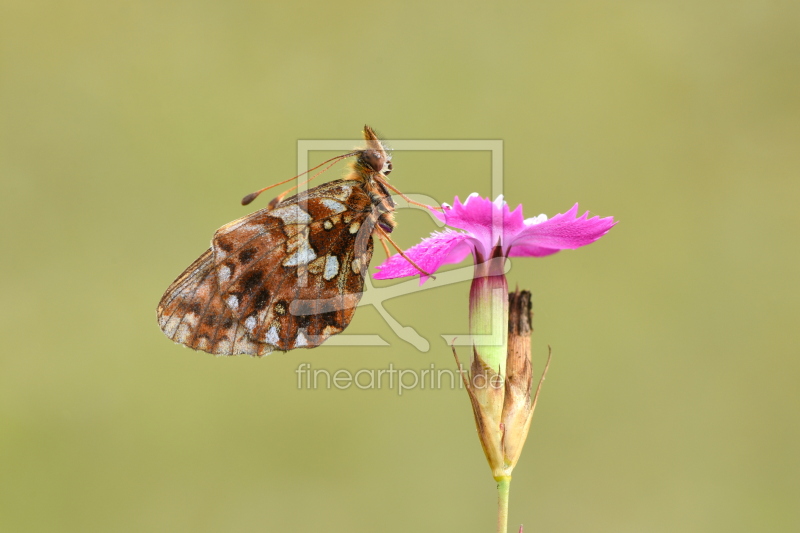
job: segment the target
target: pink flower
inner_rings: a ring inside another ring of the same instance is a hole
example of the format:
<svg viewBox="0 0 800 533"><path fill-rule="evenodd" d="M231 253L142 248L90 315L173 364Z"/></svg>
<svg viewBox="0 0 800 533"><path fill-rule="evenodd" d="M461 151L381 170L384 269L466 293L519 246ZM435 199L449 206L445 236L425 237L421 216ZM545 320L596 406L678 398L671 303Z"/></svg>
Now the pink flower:
<svg viewBox="0 0 800 533"><path fill-rule="evenodd" d="M453 207L445 206L444 213L433 211L446 225L460 229L465 232L449 230L436 232L404 253L424 270L433 273L444 264L460 263L471 252L477 265L490 258L495 247L499 245L503 257L541 257L553 254L563 249L575 249L592 243L607 233L616 223L612 217L588 217L588 211L578 218L578 203L565 213L556 215L549 219L544 215L523 219L521 204L512 213L501 195L493 202L474 193L462 203L456 196ZM420 273L418 269L398 254L389 258L377 267L378 273L374 275L374 279L390 279L415 275ZM429 277L424 275L420 277L422 283Z"/></svg>

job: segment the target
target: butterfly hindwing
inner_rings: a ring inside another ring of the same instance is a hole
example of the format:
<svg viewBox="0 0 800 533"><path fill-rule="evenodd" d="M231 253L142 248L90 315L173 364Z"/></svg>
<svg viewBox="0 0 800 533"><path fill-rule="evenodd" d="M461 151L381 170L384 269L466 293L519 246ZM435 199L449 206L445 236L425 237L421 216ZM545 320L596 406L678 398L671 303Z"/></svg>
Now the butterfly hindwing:
<svg viewBox="0 0 800 533"><path fill-rule="evenodd" d="M372 233L376 218L369 198L357 181L338 180L285 200L272 209L265 209L224 226L216 233L212 243L217 269L221 300L244 327L249 337L257 343L264 343L280 350L315 347L331 336L344 330L351 320L363 289L363 279L373 251Z"/></svg>

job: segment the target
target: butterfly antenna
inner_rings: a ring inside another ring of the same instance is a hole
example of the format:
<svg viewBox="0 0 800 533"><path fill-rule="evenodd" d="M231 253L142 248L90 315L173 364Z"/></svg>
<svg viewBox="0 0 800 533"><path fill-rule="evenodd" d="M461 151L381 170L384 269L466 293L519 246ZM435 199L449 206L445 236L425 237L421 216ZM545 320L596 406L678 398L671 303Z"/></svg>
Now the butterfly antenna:
<svg viewBox="0 0 800 533"><path fill-rule="evenodd" d="M339 159L338 158L322 170L306 180L301 184L297 184L288 189L284 191L279 195L271 200L268 205L269 209L274 209L283 199L286 195L293 190L301 185L304 185L308 183L316 177L329 169L335 164L337 163Z"/></svg>
<svg viewBox="0 0 800 533"><path fill-rule="evenodd" d="M277 186L287 183L304 175L326 164L330 163L330 165L304 182L307 183L323 172L329 169L334 164L342 159L358 154L360 151L355 151L347 154L340 155L323 162L316 166L310 169L284 181L268 186L245 196L241 201L241 205L248 205L258 197L262 193ZM287 193L298 186L297 184L280 195L280 199Z"/></svg>

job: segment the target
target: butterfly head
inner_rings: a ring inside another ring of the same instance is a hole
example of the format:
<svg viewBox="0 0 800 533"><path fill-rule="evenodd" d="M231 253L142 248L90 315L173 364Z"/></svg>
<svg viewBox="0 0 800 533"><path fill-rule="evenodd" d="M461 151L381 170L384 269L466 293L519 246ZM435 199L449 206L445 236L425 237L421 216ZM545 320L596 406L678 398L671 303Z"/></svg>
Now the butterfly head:
<svg viewBox="0 0 800 533"><path fill-rule="evenodd" d="M365 126L364 131L364 137L367 145L365 149L359 151L357 159L355 163L356 170L363 174L370 175L377 173L385 176L389 175L392 169L391 157L386 148L372 128Z"/></svg>

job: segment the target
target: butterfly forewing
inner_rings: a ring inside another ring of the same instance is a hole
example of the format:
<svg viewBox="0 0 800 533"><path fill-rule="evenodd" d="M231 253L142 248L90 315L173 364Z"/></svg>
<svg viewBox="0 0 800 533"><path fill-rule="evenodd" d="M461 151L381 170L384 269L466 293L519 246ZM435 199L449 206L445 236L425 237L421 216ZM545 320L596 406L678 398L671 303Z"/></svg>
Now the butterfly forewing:
<svg viewBox="0 0 800 533"><path fill-rule="evenodd" d="M170 339L194 349L202 350L213 354L228 355L244 354L263 355L274 349L268 345L251 340L243 326L223 302L219 289L212 249L209 249L199 258L169 287L159 303L157 312L160 327Z"/></svg>
<svg viewBox="0 0 800 533"><path fill-rule="evenodd" d="M193 348L219 354L247 353L261 355L273 349L314 348L331 336L344 330L351 320L363 289L363 280L373 252L372 232L376 221L369 198L356 181L338 180L313 189L305 194L287 199L272 209L264 209L224 226L215 234L211 249L202 256L168 289L159 308L159 320L163 330L172 339Z"/></svg>

